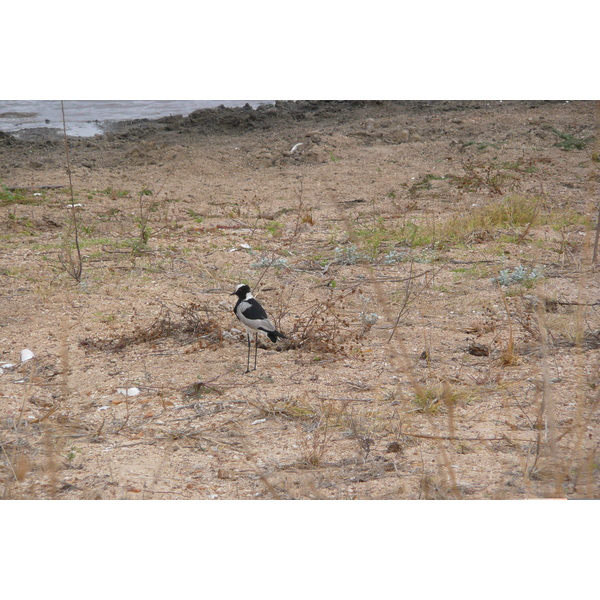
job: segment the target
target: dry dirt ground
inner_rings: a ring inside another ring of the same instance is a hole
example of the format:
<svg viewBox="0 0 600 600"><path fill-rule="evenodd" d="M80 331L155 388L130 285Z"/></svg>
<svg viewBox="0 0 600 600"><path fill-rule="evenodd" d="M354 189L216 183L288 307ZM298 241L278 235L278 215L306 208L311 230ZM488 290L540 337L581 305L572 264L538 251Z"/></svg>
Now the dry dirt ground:
<svg viewBox="0 0 600 600"><path fill-rule="evenodd" d="M221 108L158 120L121 123L103 136L69 139L71 196L64 139L35 131L20 139L0 133L0 481L3 498L14 499L444 499L596 498L600 495L599 436L600 281L592 257L598 206L597 106L588 102L284 102L258 110ZM235 297L229 295L239 282L248 282L287 341L260 341L257 369L246 374L246 337L232 312ZM35 357L22 363L21 350L29 349Z"/></svg>

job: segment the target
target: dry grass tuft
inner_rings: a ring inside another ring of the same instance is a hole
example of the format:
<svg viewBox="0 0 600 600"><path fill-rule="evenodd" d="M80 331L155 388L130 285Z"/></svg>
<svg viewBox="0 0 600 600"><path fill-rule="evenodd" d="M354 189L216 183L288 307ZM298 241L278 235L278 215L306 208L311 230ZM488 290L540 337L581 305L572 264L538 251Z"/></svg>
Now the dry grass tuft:
<svg viewBox="0 0 600 600"><path fill-rule="evenodd" d="M463 385L450 385L446 380L423 385L418 382L415 386L412 397L412 402L416 406L418 411L426 414L433 415L444 410L452 410L461 403L468 402L476 398L475 392L467 386Z"/></svg>
<svg viewBox="0 0 600 600"><path fill-rule="evenodd" d="M132 345L154 342L162 339L173 338L182 343L199 342L205 345L221 345L223 337L221 325L210 313L209 309L193 302L185 306L178 306L175 310L163 304L158 315L150 325L145 327L137 326L132 333L124 334L108 339L97 339L85 338L79 342L80 346L89 349L105 351L121 351Z"/></svg>

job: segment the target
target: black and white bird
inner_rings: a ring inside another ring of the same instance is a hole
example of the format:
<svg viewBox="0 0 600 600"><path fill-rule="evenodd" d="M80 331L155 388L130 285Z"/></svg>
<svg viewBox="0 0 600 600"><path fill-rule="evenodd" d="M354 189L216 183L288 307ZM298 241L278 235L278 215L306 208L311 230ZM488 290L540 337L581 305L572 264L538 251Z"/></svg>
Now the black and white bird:
<svg viewBox="0 0 600 600"><path fill-rule="evenodd" d="M238 299L233 311L236 316L245 327L247 332L248 348L247 367L246 374L250 371L251 334L255 334L255 351L254 370L256 370L257 360L257 350L258 332L264 332L272 342L277 342L278 338L286 338L285 335L277 331L269 319L265 310L259 302L254 298L248 285L244 284L239 284L231 295L237 295Z"/></svg>

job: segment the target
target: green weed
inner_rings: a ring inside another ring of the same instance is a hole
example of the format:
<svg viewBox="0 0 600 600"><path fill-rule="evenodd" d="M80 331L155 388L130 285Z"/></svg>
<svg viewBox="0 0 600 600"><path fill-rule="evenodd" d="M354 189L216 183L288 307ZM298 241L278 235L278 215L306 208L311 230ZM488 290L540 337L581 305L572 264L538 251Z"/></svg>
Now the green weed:
<svg viewBox="0 0 600 600"><path fill-rule="evenodd" d="M26 190L19 189L9 190L0 180L0 205L21 204L37 204L44 196L36 196L34 197L27 193Z"/></svg>
<svg viewBox="0 0 600 600"><path fill-rule="evenodd" d="M412 185L409 189L409 194L413 195L422 190L429 190L432 186L430 181L439 180L443 180L444 177L431 174L426 174L417 182Z"/></svg>
<svg viewBox="0 0 600 600"><path fill-rule="evenodd" d="M193 218L193 220L197 222L197 223L201 223L204 221L204 217L198 213L191 209L188 209L187 212L189 216Z"/></svg>
<svg viewBox="0 0 600 600"><path fill-rule="evenodd" d="M591 137L583 139L584 138L578 138L570 134L565 133L553 128L552 131L559 137L559 141L554 145L566 151L577 150L582 150L586 148L588 144L593 138Z"/></svg>
<svg viewBox="0 0 600 600"><path fill-rule="evenodd" d="M129 190L123 190L115 189L109 186L109 187L99 191L99 193L108 196L114 200L118 198L128 197L130 193Z"/></svg>
<svg viewBox="0 0 600 600"><path fill-rule="evenodd" d="M282 234L281 233L283 228L283 224L277 221L272 221L265 226L265 228L272 236L277 237Z"/></svg>

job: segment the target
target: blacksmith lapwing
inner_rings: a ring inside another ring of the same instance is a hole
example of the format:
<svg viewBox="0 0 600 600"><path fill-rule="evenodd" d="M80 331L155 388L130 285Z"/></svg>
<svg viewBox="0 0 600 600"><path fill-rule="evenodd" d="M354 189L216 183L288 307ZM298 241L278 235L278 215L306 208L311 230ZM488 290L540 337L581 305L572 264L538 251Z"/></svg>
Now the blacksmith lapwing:
<svg viewBox="0 0 600 600"><path fill-rule="evenodd" d="M231 295L237 295L238 299L233 311L236 316L246 328L247 334L248 348L247 367L246 374L250 371L249 365L250 363L251 339L250 337L251 333L255 333L255 353L254 370L256 370L257 358L257 348L258 332L264 332L272 342L276 342L278 338L287 338L284 334L278 332L268 318L266 311L258 301L254 298L248 285L244 284L239 284Z"/></svg>

